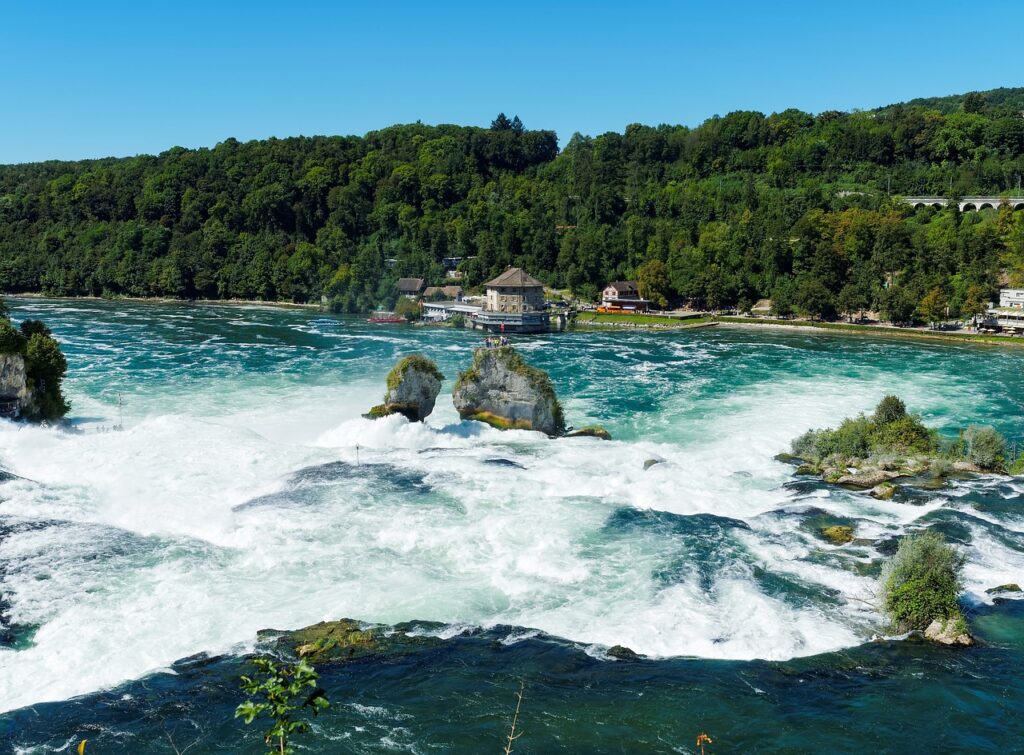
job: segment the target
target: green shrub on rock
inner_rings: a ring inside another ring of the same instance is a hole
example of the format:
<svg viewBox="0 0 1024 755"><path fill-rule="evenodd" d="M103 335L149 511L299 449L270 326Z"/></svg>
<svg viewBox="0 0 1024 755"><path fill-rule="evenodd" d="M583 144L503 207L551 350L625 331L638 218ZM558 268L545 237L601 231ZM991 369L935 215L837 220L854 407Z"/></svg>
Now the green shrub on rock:
<svg viewBox="0 0 1024 755"><path fill-rule="evenodd" d="M1005 460L1006 448L1006 439L991 426L970 426L963 431L962 436L965 457L968 461L985 470L1001 469Z"/></svg>
<svg viewBox="0 0 1024 755"><path fill-rule="evenodd" d="M884 608L897 631L924 630L934 621L963 620L957 599L962 587L961 574L965 558L935 532L927 531L918 535L908 535L902 539L896 553L884 568L881 579Z"/></svg>
<svg viewBox="0 0 1024 755"><path fill-rule="evenodd" d="M880 402L876 408L872 418L873 422L878 425L882 425L897 421L907 415L905 403L895 395L886 395Z"/></svg>

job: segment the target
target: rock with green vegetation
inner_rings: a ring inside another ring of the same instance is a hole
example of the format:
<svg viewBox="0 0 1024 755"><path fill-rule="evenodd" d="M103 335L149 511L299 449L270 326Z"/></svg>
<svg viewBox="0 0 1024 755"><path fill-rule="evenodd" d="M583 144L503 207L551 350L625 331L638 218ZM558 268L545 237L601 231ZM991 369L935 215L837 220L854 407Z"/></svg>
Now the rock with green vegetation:
<svg viewBox="0 0 1024 755"><path fill-rule="evenodd" d="M826 527L819 530L824 538L833 544L838 545L842 545L853 541L854 537L854 528L844 525L835 525Z"/></svg>
<svg viewBox="0 0 1024 755"><path fill-rule="evenodd" d="M373 419L400 413L411 421L422 421L432 412L444 377L433 361L419 354L403 357L389 373L386 380L387 390L382 404L372 407L365 417Z"/></svg>
<svg viewBox="0 0 1024 755"><path fill-rule="evenodd" d="M25 320L18 330L6 320L0 319L0 396L16 400L18 416L31 421L55 420L64 416L71 408L62 394L62 383L67 367L67 363L58 343L48 328L39 320Z"/></svg>
<svg viewBox="0 0 1024 755"><path fill-rule="evenodd" d="M796 474L819 474L827 482L873 491L874 497L891 497L892 489L884 484L896 478L929 475L933 484L941 485L952 472L984 473L1001 471L1005 460L1005 439L991 427L969 427L954 441L943 441L935 430L925 426L918 416L907 413L905 404L896 396L885 396L871 415L844 419L839 427L808 431L794 440L788 458L804 460Z"/></svg>
<svg viewBox="0 0 1024 755"><path fill-rule="evenodd" d="M925 638L934 642L951 646L971 646L976 643L969 633L966 622L963 616L943 620L939 619L932 621L924 631Z"/></svg>
<svg viewBox="0 0 1024 755"><path fill-rule="evenodd" d="M531 366L511 347L477 349L472 366L460 374L453 391L453 402L461 418L484 422L500 429L522 429L542 432L552 438L566 434L562 410L549 377L544 371Z"/></svg>
<svg viewBox="0 0 1024 755"><path fill-rule="evenodd" d="M393 627L366 624L348 618L335 621L323 622L293 631L261 630L257 636L259 641L273 644L315 664L352 660L371 655L398 653L412 648L441 642L436 638L418 633L410 634L411 625L400 625Z"/></svg>
<svg viewBox="0 0 1024 755"><path fill-rule="evenodd" d="M992 595L999 595L1013 593L1018 593L1022 592L1020 586L1016 583L1009 583L988 589L987 588L986 593Z"/></svg>
<svg viewBox="0 0 1024 755"><path fill-rule="evenodd" d="M967 623L957 601L962 588L962 571L965 559L936 532L928 531L919 534L906 536L900 542L896 552L882 570L881 587L884 608L897 632L915 631L925 632L928 639L945 644L971 644Z"/></svg>
<svg viewBox="0 0 1024 755"><path fill-rule="evenodd" d="M611 434L604 428L600 426L587 426L566 434L566 437L593 437L605 440L612 440Z"/></svg>
<svg viewBox="0 0 1024 755"><path fill-rule="evenodd" d="M871 489L868 493L871 497L880 500L891 500L894 496L898 489L896 485L888 482L884 482Z"/></svg>

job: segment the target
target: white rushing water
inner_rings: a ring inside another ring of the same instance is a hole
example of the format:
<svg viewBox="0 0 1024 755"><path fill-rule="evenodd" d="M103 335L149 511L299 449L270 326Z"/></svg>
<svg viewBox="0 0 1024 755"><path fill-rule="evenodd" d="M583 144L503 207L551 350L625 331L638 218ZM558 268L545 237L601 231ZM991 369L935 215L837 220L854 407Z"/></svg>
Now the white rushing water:
<svg viewBox="0 0 1024 755"><path fill-rule="evenodd" d="M297 628L320 620L350 617L373 622L432 620L453 627L504 624L541 630L594 648L622 644L647 655L782 659L824 652L868 641L878 622L868 605L874 583L856 568L878 555L870 547L834 549L798 525L807 506L858 519L860 537L886 537L941 506L956 507L953 494L915 507L840 491L802 497L784 486L793 470L772 458L795 434L869 407L883 394L896 389L914 406L955 401L963 386L882 374L834 375L822 371L693 396L688 388L661 384L650 370L637 370L673 428L646 441L549 440L531 432L503 432L458 420L444 393L427 425L410 424L398 416L371 423L358 415L377 400L384 370L374 368L363 379L305 384L245 373L148 396L120 433L70 432L0 423L0 455L6 468L27 479L4 484L2 510L12 532L0 545L13 621L39 627L26 648L0 650L0 710L67 697L135 678L196 652L231 652L250 647L259 628ZM1021 573L1022 554L988 535L980 519L967 580L975 592ZM75 411L106 425L112 421L110 404L78 395ZM594 414L598 393L567 399L570 416ZM682 362L706 358L708 351L693 345L676 354ZM646 458L665 460L645 471Z"/></svg>

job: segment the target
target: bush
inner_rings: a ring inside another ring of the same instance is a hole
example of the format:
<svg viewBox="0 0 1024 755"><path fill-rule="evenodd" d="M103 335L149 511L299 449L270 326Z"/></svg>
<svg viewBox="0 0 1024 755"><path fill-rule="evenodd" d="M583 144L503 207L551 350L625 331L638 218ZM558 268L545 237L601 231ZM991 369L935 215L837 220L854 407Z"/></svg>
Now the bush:
<svg viewBox="0 0 1024 755"><path fill-rule="evenodd" d="M884 568L881 576L884 608L898 631L923 630L934 620L963 619L957 599L962 587L961 574L965 559L935 532L927 531L919 535L908 535L902 539L896 553Z"/></svg>
<svg viewBox="0 0 1024 755"><path fill-rule="evenodd" d="M886 395L879 403L876 408L872 419L877 424L882 425L890 423L905 417L907 413L905 403L895 395Z"/></svg>
<svg viewBox="0 0 1024 755"><path fill-rule="evenodd" d="M65 415L71 408L62 395L61 384L67 368L67 362L59 347L58 342L52 337L36 332L28 340L25 352L26 373L33 386L39 410L37 419L57 419Z"/></svg>
<svg viewBox="0 0 1024 755"><path fill-rule="evenodd" d="M907 414L901 418L876 427L873 444L876 449L906 454L917 453L930 453L937 450L939 441L937 433L924 426L919 418Z"/></svg>
<svg viewBox="0 0 1024 755"><path fill-rule="evenodd" d="M989 470L1001 468L1005 460L1006 444L1005 438L991 426L969 426L962 434L965 455L968 461L985 470Z"/></svg>
<svg viewBox="0 0 1024 755"><path fill-rule="evenodd" d="M24 354L27 343L27 339L12 326L8 321L0 319L0 353L7 354Z"/></svg>

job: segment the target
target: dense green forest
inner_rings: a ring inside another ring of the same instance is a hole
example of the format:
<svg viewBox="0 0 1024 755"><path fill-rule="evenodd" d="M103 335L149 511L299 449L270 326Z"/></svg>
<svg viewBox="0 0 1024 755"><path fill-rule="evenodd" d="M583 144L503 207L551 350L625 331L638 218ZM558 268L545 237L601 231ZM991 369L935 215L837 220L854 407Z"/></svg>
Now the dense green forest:
<svg viewBox="0 0 1024 755"><path fill-rule="evenodd" d="M500 115L489 128L411 124L391 127L359 137L301 137L241 143L231 138L210 149L172 149L158 156L0 166L0 290L68 295L155 296L317 301L325 294L340 311L359 311L387 303L399 275L442 281L444 257L461 257L466 281L477 284L515 263L551 285L591 298L607 280L638 277L646 294L660 303L688 302L705 308L744 307L771 296L780 314L795 309L818 317L875 308L897 322L974 312L1004 282L1024 283L1024 212L1007 208L960 214L956 209L913 209L893 199L898 195L1017 194L1024 168L1024 89L1002 89L857 112L736 112L711 118L698 127L634 125L593 138L574 134L560 152L556 135Z"/></svg>

